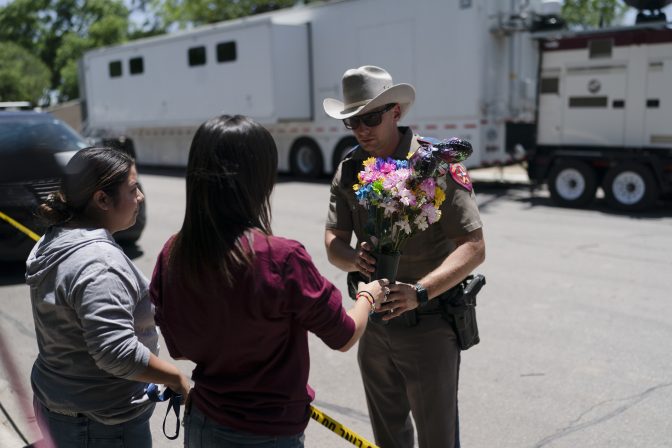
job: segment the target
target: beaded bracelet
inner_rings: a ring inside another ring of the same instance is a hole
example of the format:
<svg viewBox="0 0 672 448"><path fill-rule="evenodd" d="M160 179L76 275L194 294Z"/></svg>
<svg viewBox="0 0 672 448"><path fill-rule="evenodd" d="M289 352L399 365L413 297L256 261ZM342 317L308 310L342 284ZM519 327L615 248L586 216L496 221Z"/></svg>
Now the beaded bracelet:
<svg viewBox="0 0 672 448"><path fill-rule="evenodd" d="M361 291L356 294L356 297L357 301L360 297L364 297L370 305L372 313L374 310L375 312L375 300L373 296L370 292L366 291Z"/></svg>

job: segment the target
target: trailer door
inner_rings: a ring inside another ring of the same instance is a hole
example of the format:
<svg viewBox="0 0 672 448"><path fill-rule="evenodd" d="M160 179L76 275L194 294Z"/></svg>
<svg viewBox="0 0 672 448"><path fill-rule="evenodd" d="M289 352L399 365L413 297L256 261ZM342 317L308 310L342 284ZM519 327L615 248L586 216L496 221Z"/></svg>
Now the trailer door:
<svg viewBox="0 0 672 448"><path fill-rule="evenodd" d="M672 145L672 132L670 124L672 115L672 59L653 61L649 63L647 74L646 98L642 99L646 105L644 123L645 128L644 143L646 145L669 147Z"/></svg>
<svg viewBox="0 0 672 448"><path fill-rule="evenodd" d="M626 65L605 65L603 66L589 66L567 67L564 88L565 95L562 134L562 144L581 145L620 146L624 144L626 80Z"/></svg>
<svg viewBox="0 0 672 448"><path fill-rule="evenodd" d="M561 136L563 108L564 97L561 91L561 70L559 69L546 69L542 71L539 87L537 139L538 143L542 145L557 145L561 143Z"/></svg>

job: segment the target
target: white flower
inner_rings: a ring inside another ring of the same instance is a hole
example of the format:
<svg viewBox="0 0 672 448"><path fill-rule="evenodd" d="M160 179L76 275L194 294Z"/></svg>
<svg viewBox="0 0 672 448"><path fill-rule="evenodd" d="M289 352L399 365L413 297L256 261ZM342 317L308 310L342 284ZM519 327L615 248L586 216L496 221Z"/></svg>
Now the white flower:
<svg viewBox="0 0 672 448"><path fill-rule="evenodd" d="M384 209L384 213L387 218L397 211L397 209L396 205L392 202L386 202L381 205Z"/></svg>
<svg viewBox="0 0 672 448"><path fill-rule="evenodd" d="M407 234L409 235L413 232L412 231L410 224L407 217L405 217L401 220L396 222L394 225L398 227L402 230Z"/></svg>
<svg viewBox="0 0 672 448"><path fill-rule="evenodd" d="M421 214L416 217L414 221L415 224L419 230L423 231L428 228L429 225L427 221L428 221L426 217L425 217Z"/></svg>

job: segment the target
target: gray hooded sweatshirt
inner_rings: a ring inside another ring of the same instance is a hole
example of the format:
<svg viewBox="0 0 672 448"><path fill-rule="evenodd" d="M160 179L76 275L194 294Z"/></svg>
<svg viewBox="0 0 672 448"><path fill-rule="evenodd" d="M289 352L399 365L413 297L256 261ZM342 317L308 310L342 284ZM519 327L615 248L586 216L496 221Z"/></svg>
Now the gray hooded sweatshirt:
<svg viewBox="0 0 672 448"><path fill-rule="evenodd" d="M147 279L126 256L106 229L69 229L52 226L36 245L27 259L26 281L29 286L39 353L32 370L31 381L35 397L50 410L82 413L92 419L105 424L119 424L135 418L154 405L149 403L135 404L130 402L142 396L145 384L131 379L147 367L151 353L158 354L158 335L153 316L155 311L149 299Z"/></svg>

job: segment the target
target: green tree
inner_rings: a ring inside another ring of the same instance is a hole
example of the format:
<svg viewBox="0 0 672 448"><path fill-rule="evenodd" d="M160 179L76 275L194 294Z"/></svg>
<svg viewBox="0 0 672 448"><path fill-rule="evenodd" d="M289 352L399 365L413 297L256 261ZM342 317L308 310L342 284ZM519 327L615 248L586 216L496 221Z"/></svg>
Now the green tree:
<svg viewBox="0 0 672 448"><path fill-rule="evenodd" d="M4 61L0 66L0 100L5 101L27 100L36 104L43 93L49 87L51 74L48 68L39 58L17 44L9 42L0 42L0 61Z"/></svg>
<svg viewBox="0 0 672 448"><path fill-rule="evenodd" d="M569 26L587 28L600 28L610 26L617 20L621 20L628 7L618 0L565 0L562 9L562 16L567 22Z"/></svg>
<svg viewBox="0 0 672 448"><path fill-rule="evenodd" d="M308 3L312 0L303 1L295 0L135 0L142 4L160 20L164 29L169 28L175 25L181 28L191 25L199 25L213 23L276 10L293 6L298 3Z"/></svg>
<svg viewBox="0 0 672 448"><path fill-rule="evenodd" d="M78 97L78 61L87 50L102 46L117 44L132 39L164 33L169 28L201 25L265 12L292 6L302 0L11 0L8 4L0 8L0 42L7 41L16 43L41 59L51 71L50 87L60 91L62 100ZM132 24L128 18L131 11L144 12L145 22L139 25Z"/></svg>
<svg viewBox="0 0 672 448"><path fill-rule="evenodd" d="M86 50L100 46L124 42L127 38L129 26L129 11L122 0L15 0L0 9L0 41L10 41L18 43L34 54L38 55L47 66L51 68L51 87L61 90L65 98L77 97L76 62Z"/></svg>

